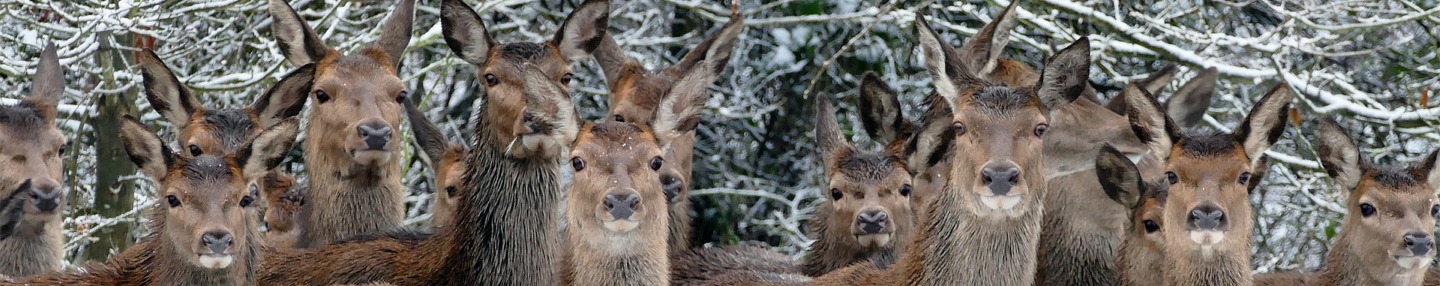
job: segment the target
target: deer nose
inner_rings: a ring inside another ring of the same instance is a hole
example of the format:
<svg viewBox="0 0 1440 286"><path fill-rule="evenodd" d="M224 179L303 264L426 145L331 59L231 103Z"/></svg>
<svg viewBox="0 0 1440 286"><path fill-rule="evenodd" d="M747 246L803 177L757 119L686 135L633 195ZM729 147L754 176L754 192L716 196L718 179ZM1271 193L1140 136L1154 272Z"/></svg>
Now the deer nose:
<svg viewBox="0 0 1440 286"><path fill-rule="evenodd" d="M863 211L858 214L856 221L858 228L865 234L875 234L880 232L885 228L888 223L888 213L882 210L871 210L867 211Z"/></svg>
<svg viewBox="0 0 1440 286"><path fill-rule="evenodd" d="M1433 246L1433 238L1428 235L1429 234L1415 232L1404 235L1404 242L1407 249L1411 251L1413 255L1422 256L1427 254Z"/></svg>
<svg viewBox="0 0 1440 286"><path fill-rule="evenodd" d="M666 197L667 202L672 203L678 202L677 199L685 187L683 181L677 176L669 174L663 174L660 178L662 185L662 189Z"/></svg>
<svg viewBox="0 0 1440 286"><path fill-rule="evenodd" d="M1188 222L1193 230L1217 230L1226 224L1226 216L1223 210L1216 206L1209 204L1205 204L1191 210L1188 217Z"/></svg>
<svg viewBox="0 0 1440 286"><path fill-rule="evenodd" d="M1006 164L992 164L982 169L981 176L983 182L994 195L1001 196L1007 195L1010 191L1018 182L1021 172L1018 167L1008 163Z"/></svg>
<svg viewBox="0 0 1440 286"><path fill-rule="evenodd" d="M373 122L372 123L364 124L358 126L357 129L359 135L369 150L383 150L388 143L393 130L388 124Z"/></svg>
<svg viewBox="0 0 1440 286"><path fill-rule="evenodd" d="M616 191L606 195L604 199L604 205L613 218L618 220L623 219L629 219L638 207L641 200L639 194L632 190Z"/></svg>
<svg viewBox="0 0 1440 286"><path fill-rule="evenodd" d="M229 232L219 231L212 231L202 234L202 240L204 246L210 250L212 254L224 254L233 243L233 237Z"/></svg>
<svg viewBox="0 0 1440 286"><path fill-rule="evenodd" d="M60 201L63 197L64 193L60 191L60 187L55 185L55 183L47 182L31 185L30 190L30 198L35 201L35 208L43 212L50 212L60 208Z"/></svg>

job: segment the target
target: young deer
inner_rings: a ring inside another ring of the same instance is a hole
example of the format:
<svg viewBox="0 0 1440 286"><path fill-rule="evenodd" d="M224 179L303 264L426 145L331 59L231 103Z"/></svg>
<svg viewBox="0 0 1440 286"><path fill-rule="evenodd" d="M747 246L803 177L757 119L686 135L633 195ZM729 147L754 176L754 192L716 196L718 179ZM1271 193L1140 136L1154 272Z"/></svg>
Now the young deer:
<svg viewBox="0 0 1440 286"><path fill-rule="evenodd" d="M834 108L826 95L818 95L816 99L816 136L828 179L828 200L822 202L808 225L817 240L811 246L804 260L802 271L805 275L818 276L858 262L871 261L882 267L888 267L897 257L896 249L900 249L909 239L914 227L910 198L912 192L911 177L900 154L908 124L901 115L897 97L874 73L865 73L860 89L860 106L864 111L861 116L864 127L875 140L886 144L884 150L876 152L858 150L847 141L837 121Z"/></svg>
<svg viewBox="0 0 1440 286"><path fill-rule="evenodd" d="M1288 107L1292 94L1282 82L1266 94L1233 132L1194 136L1184 134L1180 126L1165 113L1159 103L1142 89L1131 87L1123 91L1133 129L1138 137L1163 161L1162 168L1170 187L1163 214L1164 256L1170 260L1163 277L1165 285L1247 285L1253 283L1250 267L1250 239L1253 220L1247 191L1254 170L1266 150L1283 134Z"/></svg>
<svg viewBox="0 0 1440 286"><path fill-rule="evenodd" d="M434 175L434 187L435 193L430 208L431 213L430 228L437 228L449 225L454 219L454 214L459 198L458 192L463 186L461 180L462 173L469 167L462 161L467 152L463 145L451 144L445 134L418 109L413 102L407 101L403 103L408 120L414 133L416 143L426 156L430 163L430 167Z"/></svg>
<svg viewBox="0 0 1440 286"><path fill-rule="evenodd" d="M315 76L311 87L303 92L312 97L304 147L309 176L308 191L299 221L300 233L296 247L312 247L360 234L401 229L405 206L403 199L405 190L400 181L399 142L398 128L402 117L400 102L407 99L407 92L398 74L403 53L410 40L415 0L402 0L380 29L380 38L354 53L346 54L328 47L285 0L270 0L269 8L274 21L273 30L281 51L292 64L299 66L313 63Z"/></svg>
<svg viewBox="0 0 1440 286"><path fill-rule="evenodd" d="M675 64L663 69L652 71L646 69L637 61L627 56L610 35L605 36L593 55L605 74L610 92L608 118L618 121L650 125L658 105L669 91L676 88L681 78L703 67L715 75L722 72L728 62L739 34L744 30L743 17L733 5L731 19L719 31L702 41ZM668 162L661 175L669 203L670 230L669 245L673 253L691 248L689 237L691 221L687 191L691 178L695 135L692 131L670 143L670 147L663 158Z"/></svg>
<svg viewBox="0 0 1440 286"><path fill-rule="evenodd" d="M205 107L189 89L182 84L167 65L151 49L144 49L137 58L144 81L146 98L156 112L162 115L178 129L176 140L182 148L181 156L191 158L205 154L232 154L262 131L284 120L295 117L303 109L314 78L314 64L306 64L284 76L280 81L259 96L253 104L245 108L213 109ZM268 229L265 240L269 246L290 247L294 245L293 216L284 213L293 213L294 204L284 205L266 204L267 208L265 219ZM265 179L258 186L267 203L274 202L286 203L295 202L293 198L276 197L304 191L293 186L293 178L285 173L265 174Z"/></svg>
<svg viewBox="0 0 1440 286"><path fill-rule="evenodd" d="M63 263L63 247L62 216L68 195L61 185L63 165L60 158L67 144L67 139L56 126L57 104L65 88L64 73L59 63L56 48L53 43L47 45L41 53L31 94L17 105L0 107L0 156L5 162L0 164L0 193L9 198L0 215L0 245L0 276L21 277L60 270Z"/></svg>
<svg viewBox="0 0 1440 286"><path fill-rule="evenodd" d="M222 156L210 154L188 157L175 153L149 128L132 117L127 116L121 124L122 140L130 159L157 184L157 191L162 197L151 216L150 234L142 238L138 244L104 263L91 265L79 272L46 274L17 281L20 285L256 285L254 272L260 264L257 224L253 205L259 198L253 183L283 161L294 143L299 128L298 119L282 120L240 146L235 153Z"/></svg>
<svg viewBox="0 0 1440 286"><path fill-rule="evenodd" d="M816 279L815 285L1031 285L1034 281L1036 249L1046 185L1042 151L1049 111L1072 102L1084 92L1089 66L1089 39L1082 38L1052 57L1037 85L1029 88L1012 88L977 78L958 59L957 53L934 32L922 16L917 16L916 24L927 70L935 79L936 92L944 97L953 112L950 129L954 134L949 161L947 190L938 194L923 213L915 235L895 265L883 270L873 264L861 264L837 270Z"/></svg>
<svg viewBox="0 0 1440 286"><path fill-rule="evenodd" d="M568 270L562 276L562 285L670 285L670 260L667 240L670 236L668 198L665 193L662 175L666 161L664 157L673 142L690 134L698 125L708 94L708 86L717 75L709 70L716 65L701 61L701 67L687 71L662 98L647 124L615 120L584 125L572 146L570 162L575 174L567 202L566 221Z"/></svg>
<svg viewBox="0 0 1440 286"><path fill-rule="evenodd" d="M1107 144L1101 150L1096 160L1096 171L1099 183L1105 192L1121 205L1129 209L1129 220L1126 226L1126 234L1118 252L1118 259L1115 264L1119 285L1162 285L1165 261L1162 251L1164 242L1160 232L1163 222L1160 218L1168 192L1168 184L1163 180L1153 180L1147 179L1158 177L1140 169L1122 153Z"/></svg>
<svg viewBox="0 0 1440 286"><path fill-rule="evenodd" d="M553 40L543 43L522 43L500 44L492 41L475 11L459 0L442 1L442 29L448 45L462 58L475 65L485 84L480 97L486 99L474 118L473 145L465 160L466 168L453 223L466 227L442 228L433 236L393 233L364 237L303 251L278 251L266 257L268 262L259 273L262 284L293 285L386 281L399 285L472 285L480 283L506 285L554 285L557 281L558 218L552 208L560 204L564 149L579 133L579 121L567 87L572 61L586 57L598 43L608 22L609 2L601 0L590 0L576 7ZM312 263L317 259L336 263Z"/></svg>
<svg viewBox="0 0 1440 286"><path fill-rule="evenodd" d="M1324 264L1324 268L1316 282L1321 285L1421 285L1436 253L1435 237L1436 217L1440 210L1437 194L1440 190L1440 168L1436 168L1437 152L1433 152L1411 168L1376 166L1364 162L1355 141L1332 119L1325 119L1320 124L1316 136L1320 159L1327 173L1334 179L1340 190L1348 191L1346 203L1348 214Z"/></svg>
<svg viewBox="0 0 1440 286"><path fill-rule="evenodd" d="M272 172L265 175L260 184L266 208L264 213L263 220L267 228L262 239L267 246L287 248L294 245L299 235L295 225L299 214L304 205L304 197L307 190L304 186L296 186L293 177L277 172Z"/></svg>

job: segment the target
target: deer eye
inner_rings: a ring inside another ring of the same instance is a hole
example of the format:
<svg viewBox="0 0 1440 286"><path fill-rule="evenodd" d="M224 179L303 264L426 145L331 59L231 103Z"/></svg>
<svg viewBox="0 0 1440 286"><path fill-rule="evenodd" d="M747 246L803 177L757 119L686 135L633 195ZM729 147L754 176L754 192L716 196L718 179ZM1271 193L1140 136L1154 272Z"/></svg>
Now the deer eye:
<svg viewBox="0 0 1440 286"><path fill-rule="evenodd" d="M1431 207L1430 213L1432 217L1439 216L1440 216L1440 205L1435 205Z"/></svg>
<svg viewBox="0 0 1440 286"><path fill-rule="evenodd" d="M1244 185L1248 184L1249 180L1250 180L1251 174L1250 172L1244 172L1239 176L1238 183L1242 185Z"/></svg>
<svg viewBox="0 0 1440 286"><path fill-rule="evenodd" d="M402 90L396 98L397 103L402 103L406 100L408 99L408 91L406 91Z"/></svg>
<svg viewBox="0 0 1440 286"><path fill-rule="evenodd" d="M331 98L327 93L322 90L317 90L313 93L316 99L319 103L325 103L331 100Z"/></svg>
<svg viewBox="0 0 1440 286"><path fill-rule="evenodd" d="M1153 233L1159 230L1159 225L1152 220L1145 220L1144 219L1143 224L1147 233Z"/></svg>
<svg viewBox="0 0 1440 286"><path fill-rule="evenodd" d="M614 116L613 119L616 122L626 122L624 116L622 115L618 115L618 114Z"/></svg>
<svg viewBox="0 0 1440 286"><path fill-rule="evenodd" d="M1038 137L1043 137L1048 130L1048 125L1046 124L1038 124L1034 129L1034 134Z"/></svg>
<svg viewBox="0 0 1440 286"><path fill-rule="evenodd" d="M188 149L192 156L199 156L203 154L203 150L196 145L192 144L188 146Z"/></svg>
<svg viewBox="0 0 1440 286"><path fill-rule="evenodd" d="M900 194L907 197L911 195L912 190L912 186L908 184L902 185L902 186L900 190Z"/></svg>
<svg viewBox="0 0 1440 286"><path fill-rule="evenodd" d="M247 196L242 197L240 201L240 206L243 207L241 208L248 207L252 204L254 200L252 196L247 195Z"/></svg>
<svg viewBox="0 0 1440 286"><path fill-rule="evenodd" d="M657 171L662 167L664 160L664 159L658 156L653 158L652 159L649 164L649 168L653 170Z"/></svg>
<svg viewBox="0 0 1440 286"><path fill-rule="evenodd" d="M69 148L71 143L70 142L66 142L59 147L58 152L60 154L64 154Z"/></svg>
<svg viewBox="0 0 1440 286"><path fill-rule="evenodd" d="M175 208L180 206L181 204L180 200L175 196L173 195L168 195L166 196L167 202L171 208Z"/></svg>
<svg viewBox="0 0 1440 286"><path fill-rule="evenodd" d="M831 188L830 193L832 200L838 200L842 198L843 197L843 193L837 188Z"/></svg>
<svg viewBox="0 0 1440 286"><path fill-rule="evenodd" d="M572 157L571 162L573 168L575 172L577 172L581 171L585 168L586 164L585 163L582 159L577 156L576 157Z"/></svg>
<svg viewBox="0 0 1440 286"><path fill-rule="evenodd" d="M1172 172L1166 172L1167 179L1171 185L1179 183L1178 182L1178 176L1176 173Z"/></svg>
<svg viewBox="0 0 1440 286"><path fill-rule="evenodd" d="M964 135L967 131L966 127L963 123L959 123L957 122L952 124L951 128L952 130L955 134L955 136L959 136Z"/></svg>
<svg viewBox="0 0 1440 286"><path fill-rule="evenodd" d="M1368 203L1362 203L1359 207L1362 215L1365 217L1369 217L1375 214L1376 210L1373 205L1372 205Z"/></svg>
<svg viewBox="0 0 1440 286"><path fill-rule="evenodd" d="M573 74L571 73L566 73L566 74L562 76L561 81L562 84L568 85L572 82L573 78Z"/></svg>
<svg viewBox="0 0 1440 286"><path fill-rule="evenodd" d="M446 188L445 191L447 195L452 197L455 195L456 187L452 186L450 186Z"/></svg>
<svg viewBox="0 0 1440 286"><path fill-rule="evenodd" d="M492 87L498 85L499 83L498 78L493 74L487 74L483 77L485 77L486 83L488 87Z"/></svg>

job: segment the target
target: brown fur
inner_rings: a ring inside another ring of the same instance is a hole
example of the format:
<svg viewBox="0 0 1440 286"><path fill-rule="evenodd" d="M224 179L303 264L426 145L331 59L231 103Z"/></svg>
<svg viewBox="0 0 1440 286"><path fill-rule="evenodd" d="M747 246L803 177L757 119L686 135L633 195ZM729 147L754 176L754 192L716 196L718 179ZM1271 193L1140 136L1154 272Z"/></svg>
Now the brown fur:
<svg viewBox="0 0 1440 286"><path fill-rule="evenodd" d="M0 158L7 158L0 166L0 197L19 197L0 208L8 218L0 219L0 275L20 277L60 270L63 264L64 239L62 229L64 207L68 196L63 188L61 156L68 141L56 126L56 106L65 87L63 72L59 65L55 44L48 44L41 53L31 94L16 106L0 106ZM42 196L50 198L42 200Z"/></svg>
<svg viewBox="0 0 1440 286"><path fill-rule="evenodd" d="M1316 285L1317 273L1285 272L1281 273L1263 273L1255 275L1254 280L1256 286L1295 286Z"/></svg>
<svg viewBox="0 0 1440 286"><path fill-rule="evenodd" d="M294 65L315 63L315 80L309 91L312 111L308 119L306 137L327 140L306 140L304 148L310 176L308 191L299 226L301 230L296 247L313 247L360 234L389 231L401 228L404 215L404 189L401 185L399 156L401 101L406 98L405 87L397 73L400 64L401 54L410 39L414 0L402 1L381 27L382 33L377 41L352 54L346 54L332 49L324 43L284 0L272 0L270 4L274 33L283 52ZM358 131L361 127L390 130L378 148L367 143Z"/></svg>
<svg viewBox="0 0 1440 286"><path fill-rule="evenodd" d="M415 137L414 141L430 161L431 170L434 174L432 185L434 189L433 199L430 208L431 214L430 227L436 229L448 225L453 221L455 208L458 204L459 197L458 193L462 187L460 178L468 167L463 161L467 151L464 146L452 144L446 135L418 109L412 101L405 101L404 106Z"/></svg>
<svg viewBox="0 0 1440 286"><path fill-rule="evenodd" d="M671 273L673 284L682 286L689 285L710 285L722 281L721 277L732 276L732 274L754 272L794 275L799 275L800 268L790 260L792 258L757 247L749 246L722 246L710 248L695 248L672 254ZM739 279L750 276L744 275L735 275L731 279Z"/></svg>
<svg viewBox="0 0 1440 286"><path fill-rule="evenodd" d="M1250 272L1250 233L1253 223L1248 194L1249 181L1240 178L1249 177L1263 152L1282 135L1291 95L1283 82L1261 99L1234 133L1203 136L1186 136L1174 121L1167 116L1156 100L1137 87L1129 87L1123 92L1133 129L1154 154L1162 154L1167 177L1177 178L1172 183L1163 214L1164 255L1169 258L1164 280L1166 285L1214 285L1253 284L1253 278ZM1198 228L1189 217L1197 212L1222 212L1224 220L1207 229Z"/></svg>
<svg viewBox="0 0 1440 286"><path fill-rule="evenodd" d="M293 177L277 172L271 172L266 175L261 184L263 190L262 194L266 202L263 218L268 230L264 233L263 240L267 246L288 248L295 244L298 234L295 226L298 215L304 204L303 200L306 190L301 186L296 186Z"/></svg>

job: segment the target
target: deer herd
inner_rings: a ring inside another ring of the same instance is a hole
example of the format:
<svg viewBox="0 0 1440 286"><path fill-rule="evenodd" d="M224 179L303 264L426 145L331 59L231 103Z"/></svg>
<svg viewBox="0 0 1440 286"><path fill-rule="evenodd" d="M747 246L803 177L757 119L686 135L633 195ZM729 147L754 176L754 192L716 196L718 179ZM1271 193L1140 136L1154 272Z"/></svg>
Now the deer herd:
<svg viewBox="0 0 1440 286"><path fill-rule="evenodd" d="M334 50L283 0L269 1L274 41L295 68L243 109L207 108L152 50L136 56L149 105L178 131L170 143L135 117L126 116L119 130L128 159L157 187L146 236L107 261L67 269L63 260L62 212L67 204L59 162L67 141L55 123L65 77L53 44L42 51L30 96L0 114L0 224L0 285L1153 285L1438 285L1440 274L1433 271L1440 173L1434 152L1410 168L1368 164L1351 136L1330 118L1309 122L1320 161L1344 199L1347 215L1321 269L1308 272L1251 274L1253 210L1249 196L1268 168L1264 153L1285 135L1293 92L1280 81L1229 132L1198 134L1187 131L1202 121L1216 88L1217 70L1205 69L1162 102L1156 99L1178 72L1173 66L1133 82L1106 103L1089 84L1091 42L1083 36L1049 57L1037 73L1029 64L1001 57L1016 23L1015 0L958 50L920 15L914 18L918 54L934 84L918 116L906 116L898 94L874 72L862 75L857 93L859 122L874 144L852 144L829 95L813 96L815 145L827 177L808 229L815 241L799 261L755 246L693 247L690 243L689 189L697 130L713 83L725 69L746 25L738 12L673 65L652 71L630 58L608 32L609 1L588 0L576 7L548 41L498 43L473 8L459 0L440 1L444 41L455 55L474 67L480 100L469 144L454 144L411 100L399 68L412 34L415 0L402 0L381 26L376 41L350 53ZM409 229L404 225L406 188L401 184L402 127L406 122L436 181L430 229ZM607 115L593 121L582 118L571 98L572 66L589 58L600 64L610 93ZM279 169L302 133L307 178L301 181Z"/></svg>

